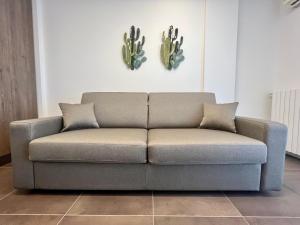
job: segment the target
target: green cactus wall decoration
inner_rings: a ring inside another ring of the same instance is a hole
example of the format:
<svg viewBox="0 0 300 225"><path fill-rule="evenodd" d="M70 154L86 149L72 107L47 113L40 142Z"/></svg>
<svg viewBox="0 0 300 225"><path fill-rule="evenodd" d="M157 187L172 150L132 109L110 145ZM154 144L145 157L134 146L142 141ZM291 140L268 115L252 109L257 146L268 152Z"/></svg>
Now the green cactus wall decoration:
<svg viewBox="0 0 300 225"><path fill-rule="evenodd" d="M132 69L130 70L138 69L147 59L144 55L146 54L145 53L143 49L143 46L145 42L145 38L143 35L140 41L138 41L140 36L140 30L138 27L137 29L133 26L132 25L130 29L130 33L129 38L126 32L124 34L124 44L122 48L123 59L128 68Z"/></svg>
<svg viewBox="0 0 300 225"><path fill-rule="evenodd" d="M168 32L168 36L165 35L165 32L163 32L161 50L161 58L162 62L164 65L168 70L175 69L179 66L180 63L184 60L183 51L181 47L183 43L183 37L181 36L179 41L173 42L177 39L178 35L178 28L174 29L173 26L170 26Z"/></svg>

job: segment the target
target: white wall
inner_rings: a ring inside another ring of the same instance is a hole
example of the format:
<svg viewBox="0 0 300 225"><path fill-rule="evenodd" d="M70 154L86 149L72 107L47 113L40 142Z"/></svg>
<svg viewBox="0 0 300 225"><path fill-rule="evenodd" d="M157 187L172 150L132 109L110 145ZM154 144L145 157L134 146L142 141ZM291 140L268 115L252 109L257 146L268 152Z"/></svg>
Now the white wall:
<svg viewBox="0 0 300 225"><path fill-rule="evenodd" d="M238 109L238 114L253 117L266 118L270 118L271 102L270 93L272 93L274 83L274 79L277 72L276 69L278 50L278 30L279 12L281 1L277 0L240 0L239 11L238 41L237 64L236 96L236 100L240 102Z"/></svg>
<svg viewBox="0 0 300 225"><path fill-rule="evenodd" d="M108 1L90 0L86 1L80 0L41 0L43 21L46 76L47 114L55 114L59 112L57 102L80 102L81 92L90 91L195 91L200 91L202 65L201 56L202 30L203 16L201 12L203 1L189 0L190 4L180 0L169 0L165 1L155 0L148 1L132 0L116 0ZM160 48L162 31L167 29L172 24L179 28L179 34L184 36L183 48L186 59L176 71L170 71L164 69L160 61ZM128 32L132 24L141 28L141 34L147 38L144 47L148 60L141 68L135 71L128 70L122 59L121 49L123 44L123 33Z"/></svg>
<svg viewBox="0 0 300 225"><path fill-rule="evenodd" d="M280 13L280 29L279 46L278 71L278 75L276 79L274 90L283 90L300 89L300 28L300 7L292 9L282 6Z"/></svg>
<svg viewBox="0 0 300 225"><path fill-rule="evenodd" d="M228 1L220 0L207 0L206 11L205 48L205 61L204 68L205 66L204 81L204 90L215 93L218 102L231 102L235 100L236 70L237 37L238 31L239 0L232 0Z"/></svg>
<svg viewBox="0 0 300 225"><path fill-rule="evenodd" d="M238 114L251 117L270 118L271 100L269 95L273 90L299 88L300 84L299 67L299 30L297 24L293 21L299 21L300 8L293 10L288 10L282 5L280 0L163 0L113 0L109 1L89 0L33 0L34 4L35 39L39 101L39 116L45 116L59 113L57 102L79 102L81 93L85 91L199 91L203 90L215 92L218 102L239 101ZM145 49L148 60L138 71L128 71L121 58L122 34L133 24L139 26L146 37ZM164 69L160 61L159 52L162 31L172 24L179 27L180 34L184 36L183 48L186 59L176 71L168 71Z"/></svg>
<svg viewBox="0 0 300 225"><path fill-rule="evenodd" d="M59 113L57 102L79 102L81 93L85 91L141 91L145 92L162 91L197 91L206 90L216 92L218 101L229 101L234 100L236 48L238 10L238 0L163 0L113 0L109 1L89 0L35 0L37 11L34 15L37 36L35 41L38 46L38 72L41 97L39 102L40 116L52 115ZM122 61L121 50L123 33L133 24L141 28L141 32L146 38L144 49L148 59L138 71L129 71ZM162 30L167 30L171 24L179 28L179 33L184 36L183 48L186 59L177 70L167 71L161 64L159 54Z"/></svg>

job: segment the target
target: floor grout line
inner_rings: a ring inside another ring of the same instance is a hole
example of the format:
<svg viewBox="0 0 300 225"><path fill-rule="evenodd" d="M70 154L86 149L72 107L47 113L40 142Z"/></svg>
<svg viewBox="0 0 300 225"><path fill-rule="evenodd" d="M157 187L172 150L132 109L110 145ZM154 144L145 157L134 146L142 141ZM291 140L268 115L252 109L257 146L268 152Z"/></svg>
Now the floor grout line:
<svg viewBox="0 0 300 225"><path fill-rule="evenodd" d="M151 214L147 215L142 215L136 214L138 215L133 214L129 214L125 215L117 214L110 215L102 214L67 214L66 217L152 217L152 215Z"/></svg>
<svg viewBox="0 0 300 225"><path fill-rule="evenodd" d="M80 198L82 195L82 191L70 207L58 222L57 225L59 225L64 218L68 213L69 211L70 213L70 211Z"/></svg>
<svg viewBox="0 0 300 225"><path fill-rule="evenodd" d="M271 219L275 218L290 219L300 219L300 216L295 217L287 216L243 216L246 218L262 218L266 219L270 218Z"/></svg>
<svg viewBox="0 0 300 225"><path fill-rule="evenodd" d="M152 218L152 215L137 215L131 214L125 215L117 214L109 215L101 214L103 215L97 214L79 214L67 214L66 217L70 216L75 217L94 217L149 217L151 216ZM180 217L198 218L215 218L213 217L220 218L241 218L244 216L210 216L192 215L155 215L155 217L175 217L182 218ZM278 218L277 216L276 218Z"/></svg>
<svg viewBox="0 0 300 225"><path fill-rule="evenodd" d="M154 193L152 190L152 225L155 225L155 221L154 212Z"/></svg>
<svg viewBox="0 0 300 225"><path fill-rule="evenodd" d="M102 214L104 215L96 214L68 214L64 217L152 217L152 215L129 215L131 214L125 215L120 215L116 214L112 215L108 215ZM184 217L191 218L241 218L244 216L210 216L192 215L155 215L155 217L176 217L180 218ZM278 218L277 216L276 218Z"/></svg>
<svg viewBox="0 0 300 225"><path fill-rule="evenodd" d="M0 201L4 199L15 192L17 191L15 190L12 191L0 198Z"/></svg>
<svg viewBox="0 0 300 225"><path fill-rule="evenodd" d="M273 219L300 219L300 217L299 216L295 217L287 216L209 216L191 215L154 215L157 217L175 217L182 218L180 217L193 218L254 218ZM25 214L14 214L16 213L8 214L1 214L0 212L0 216L55 216L74 217L152 217L152 215L117 215L119 214L112 215L88 215L70 214L29 214L31 213Z"/></svg>
<svg viewBox="0 0 300 225"><path fill-rule="evenodd" d="M295 219L300 219L300 217L296 217L278 216L209 216L191 215L155 215L155 217L167 217L180 218L184 217L189 218L261 218L280 219L278 218L285 219L290 219L288 218ZM152 217L152 215L120 215L116 214L112 215L106 215L88 214L84 215L74 214L67 214L66 217ZM51 215L49 214L38 214L41 215ZM12 214L7 214L10 215ZM18 215L20 214L15 214ZM63 214L58 214L61 215Z"/></svg>
<svg viewBox="0 0 300 225"><path fill-rule="evenodd" d="M251 225L250 224L246 218L244 217L242 217L242 218L247 225Z"/></svg>
<svg viewBox="0 0 300 225"><path fill-rule="evenodd" d="M238 209L227 195L223 192L224 195L227 200L228 202L229 200L229 202L233 207L233 208L237 210L237 212L241 215L239 216L243 216L239 209Z"/></svg>
<svg viewBox="0 0 300 225"><path fill-rule="evenodd" d="M86 215L80 214L68 214L64 216L67 217L150 217L154 218L154 216L150 215L129 215L131 214L125 215L120 215L116 214L112 215L108 215L102 214L104 215L96 214L84 214ZM243 218L243 216L210 216L192 215L155 215L155 217L166 217L180 218L184 217L189 218ZM276 218L284 218L282 217L273 217ZM293 217L291 218L295 218L297 217Z"/></svg>
<svg viewBox="0 0 300 225"><path fill-rule="evenodd" d="M238 212L240 215L241 216L242 216L243 221L248 225L250 225L246 218L244 217L240 211L234 204L228 196L223 192L223 193L225 197L230 203Z"/></svg>
<svg viewBox="0 0 300 225"><path fill-rule="evenodd" d="M0 216L62 216L65 214L34 214L30 213L24 214L25 213L21 214L23 213L18 214L12 213L4 214L0 213Z"/></svg>

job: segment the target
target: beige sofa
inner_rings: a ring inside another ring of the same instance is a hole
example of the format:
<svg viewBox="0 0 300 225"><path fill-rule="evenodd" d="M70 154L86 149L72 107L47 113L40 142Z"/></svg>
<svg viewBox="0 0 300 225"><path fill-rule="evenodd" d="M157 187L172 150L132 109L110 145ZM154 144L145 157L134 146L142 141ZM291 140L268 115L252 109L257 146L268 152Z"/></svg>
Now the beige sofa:
<svg viewBox="0 0 300 225"><path fill-rule="evenodd" d="M215 103L215 96L211 93L97 93L83 93L82 103L94 102L95 106L95 115L101 128L70 131L61 133L62 125L62 116L11 122L11 148L15 187L25 189L72 189L95 190L256 190L280 190L282 185L287 129L284 125L274 122L240 117L236 117L237 134L223 131L198 129L203 116L203 103Z"/></svg>

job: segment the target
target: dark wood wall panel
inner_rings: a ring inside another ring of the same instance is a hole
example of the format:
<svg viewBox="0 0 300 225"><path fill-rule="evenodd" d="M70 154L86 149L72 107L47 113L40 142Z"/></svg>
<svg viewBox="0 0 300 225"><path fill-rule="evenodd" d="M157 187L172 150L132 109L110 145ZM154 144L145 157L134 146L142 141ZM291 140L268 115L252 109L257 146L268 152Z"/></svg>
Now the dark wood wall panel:
<svg viewBox="0 0 300 225"><path fill-rule="evenodd" d="M32 6L31 0L0 0L0 102L0 156L9 153L9 122L16 120L32 118L37 117L36 83L35 76L34 54L33 37Z"/></svg>

